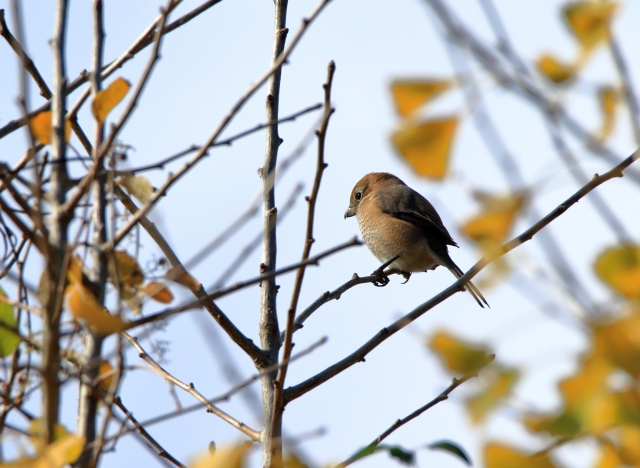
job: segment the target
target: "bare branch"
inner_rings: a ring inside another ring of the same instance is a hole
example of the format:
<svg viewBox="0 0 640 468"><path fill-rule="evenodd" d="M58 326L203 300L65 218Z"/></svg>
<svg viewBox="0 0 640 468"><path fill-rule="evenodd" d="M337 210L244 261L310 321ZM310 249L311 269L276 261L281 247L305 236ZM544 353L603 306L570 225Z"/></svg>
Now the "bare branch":
<svg viewBox="0 0 640 468"><path fill-rule="evenodd" d="M356 237L350 240L306 260L269 273L264 274L252 279L237 283L229 287L215 291L187 304L144 317L128 324L127 330L149 323L164 319L176 314L206 305L207 301L212 301L224 296L245 288L262 282L288 272L296 270L302 266L311 265L318 265L319 260L350 247L363 245Z"/></svg>
<svg viewBox="0 0 640 468"><path fill-rule="evenodd" d="M240 331L213 301L206 298L207 294L202 286L196 288L194 284L190 289L192 293L198 299L197 303L202 305L236 344L256 362L260 362L264 357L262 350L258 347ZM140 221L142 226L161 249L176 271L186 273L186 270L177 256L156 227L145 215ZM116 185L115 190L116 194L131 214L137 213L138 208L128 195L118 187ZM144 323L149 323L154 320L150 320Z"/></svg>
<svg viewBox="0 0 640 468"><path fill-rule="evenodd" d="M188 468L180 462L168 452L153 438L124 405L120 397L115 397L114 403L134 425L142 437L144 437L158 452L159 456L168 460L175 465L181 468Z"/></svg>
<svg viewBox="0 0 640 468"><path fill-rule="evenodd" d="M120 228L110 241L100 247L105 250L112 250L143 216L147 214L172 185L204 157L208 154L209 147L216 141L221 133L246 102L271 75L271 74L280 69L299 41L308 27L330 0L322 0L310 16L304 20L300 29L287 48L280 57L264 75L254 84L249 88L224 118L212 134L187 164L173 174L169 176L163 185L154 193L149 202L140 209L137 214L131 217L125 225Z"/></svg>
<svg viewBox="0 0 640 468"><path fill-rule="evenodd" d="M458 387L470 379L478 376L478 372L485 366L494 361L496 355L492 354L488 356L488 360L474 372L466 375L458 379L454 377L451 384L435 398L423 406L419 408L404 418L396 420L392 425L358 453L336 466L336 468L344 468L350 465L356 461L362 458L381 443L387 437L401 427L422 414L439 403L448 399L449 395Z"/></svg>
<svg viewBox="0 0 640 468"><path fill-rule="evenodd" d="M206 407L208 412L212 413L231 425L249 437L253 441L258 441L260 433L237 420L209 402L201 393L197 391L192 383L186 384L172 375L161 366L150 356L146 352L138 342L137 338L131 337L128 333L124 332L122 334L130 344L134 346L139 353L139 357L152 366L154 370L166 380L172 383L186 392L190 394Z"/></svg>
<svg viewBox="0 0 640 468"><path fill-rule="evenodd" d="M146 67L124 111L120 118L112 127L108 137L100 143L100 147L94 150L96 154L93 166L83 178L75 191L69 198L63 207L63 211L69 216L89 188L91 184L102 167L102 162L108 151L111 147L116 137L128 120L136 106L139 99L149 79L153 69L160 57L161 36L160 32L169 14L177 5L182 0L168 0L167 4L161 14L160 25L156 35L154 48Z"/></svg>
<svg viewBox="0 0 640 468"><path fill-rule="evenodd" d="M324 113L320 128L317 133L318 141L318 152L315 178L311 193L307 199L308 203L308 211L305 241L301 261L308 260L312 245L315 241L313 233L315 210L318 195L323 172L327 166L324 159L325 143L329 120L334 111L331 105L331 87L336 65L332 60L328 66L327 82L323 85L325 95L324 102ZM292 338L294 330L294 321L305 273L306 265L297 270L292 295L291 303L287 312L287 319L283 344L283 354L282 358L284 362L288 361L293 347ZM282 423L282 417L284 410L284 387L288 366L285 364L279 368L276 378L273 382L274 394L272 424L271 430L272 434L277 432Z"/></svg>
<svg viewBox="0 0 640 468"><path fill-rule="evenodd" d="M576 192L543 218L523 233L500 247L490 254L486 255L453 284L390 325L384 328L362 346L345 358L303 382L285 390L285 403L301 396L325 382L358 362L364 362L366 355L391 336L448 298L458 292L464 291L464 285L474 277L489 264L515 248L530 240L545 227L560 216L590 192L609 180L623 176L623 171L635 161L640 158L640 148L630 156L606 173L602 175L595 175L591 181Z"/></svg>
<svg viewBox="0 0 640 468"><path fill-rule="evenodd" d="M113 73L124 65L128 61L135 57L137 53L141 51L151 44L155 36L155 32L161 19L161 14L124 53L117 59L105 66L101 74L101 79L106 79ZM209 0L168 25L162 30L162 36L180 27L221 1L222 0ZM0 129L0 139L27 124L29 119L41 112L50 109L51 102L48 102L31 112L21 118L11 121L6 125ZM67 86L65 90L65 95L70 94L81 86L89 81L89 75L85 70L80 75ZM87 88L78 100L78 102L70 112L69 117L73 125L74 117L82 104L88 97L91 89Z"/></svg>
<svg viewBox="0 0 640 468"><path fill-rule="evenodd" d="M26 54L20 44L11 33L5 21L4 9L0 9L0 35L4 38L21 60L23 66L32 77L40 90L40 94L46 99L51 99L52 94L44 79L39 72L31 58Z"/></svg>

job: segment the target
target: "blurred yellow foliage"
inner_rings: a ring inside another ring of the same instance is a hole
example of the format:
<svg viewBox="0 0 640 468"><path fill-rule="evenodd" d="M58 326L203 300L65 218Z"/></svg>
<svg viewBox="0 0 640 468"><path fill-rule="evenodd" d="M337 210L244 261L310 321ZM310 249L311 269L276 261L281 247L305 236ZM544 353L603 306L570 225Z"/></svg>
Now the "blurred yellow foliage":
<svg viewBox="0 0 640 468"><path fill-rule="evenodd" d="M488 360L489 352L486 348L473 345L458 339L446 332L441 331L435 334L431 339L428 344L431 349L437 352L439 356L447 368L452 372L460 374L467 374L475 372L485 364Z"/></svg>
<svg viewBox="0 0 640 468"><path fill-rule="evenodd" d="M627 299L640 299L640 246L628 244L610 248L605 251L596 259L595 268L597 275L607 284L617 292Z"/></svg>
<svg viewBox="0 0 640 468"><path fill-rule="evenodd" d="M622 467L623 463L618 454L614 445L609 441L604 441L601 445L601 449L599 459L596 464L594 468L617 468Z"/></svg>
<svg viewBox="0 0 640 468"><path fill-rule="evenodd" d="M146 295L159 302L167 304L173 301L173 295L167 286L161 283L157 282L151 282L144 287L144 291Z"/></svg>
<svg viewBox="0 0 640 468"><path fill-rule="evenodd" d="M52 138L52 132L53 130L51 122L51 111L44 111L39 113L29 120L29 127L32 134L35 139L44 145L51 144ZM69 121L65 119L65 141L69 141L71 130L71 125Z"/></svg>
<svg viewBox="0 0 640 468"><path fill-rule="evenodd" d="M121 102L131 86L129 82L120 77L113 82L104 90L98 92L92 104L92 112L97 121L101 124L104 123L107 116L116 105Z"/></svg>
<svg viewBox="0 0 640 468"><path fill-rule="evenodd" d="M617 92L612 86L603 86L598 91L598 95L602 116L602 122L599 137L600 141L603 141L611 136L615 128L617 103Z"/></svg>
<svg viewBox="0 0 640 468"><path fill-rule="evenodd" d="M447 170L453 137L458 121L456 117L437 120L432 120L416 124L411 122L405 123L401 129L392 134L392 141L395 147L402 157L409 163L417 174L437 179L443 178Z"/></svg>
<svg viewBox="0 0 640 468"><path fill-rule="evenodd" d="M391 89L398 114L402 116L407 116L427 102L435 98L435 97L451 87L452 83L450 80L436 80L425 79L421 80L395 80L391 85Z"/></svg>
<svg viewBox="0 0 640 468"><path fill-rule="evenodd" d="M120 182L132 196L134 196L141 202L145 204L149 202L152 196L154 191L153 187L147 178L140 176L129 175L120 180Z"/></svg>
<svg viewBox="0 0 640 468"><path fill-rule="evenodd" d="M502 369L496 374L489 377L493 381L483 391L475 395L467 400L467 408L471 418L474 423L479 423L483 421L489 413L510 396L513 388L519 376L518 370L510 369Z"/></svg>
<svg viewBox="0 0 640 468"><path fill-rule="evenodd" d="M618 4L614 2L601 2L584 1L569 4L564 10L564 15L570 30L575 36L583 48L588 51L609 38L609 24L612 17L618 8Z"/></svg>
<svg viewBox="0 0 640 468"><path fill-rule="evenodd" d="M119 317L111 315L104 306L99 303L91 291L80 283L77 282L72 284L67 288L65 296L68 307L76 320L84 324L89 328L100 335L105 336L124 330L127 324Z"/></svg>
<svg viewBox="0 0 640 468"><path fill-rule="evenodd" d="M603 325L595 325L593 329L593 333L595 344L595 349L600 350L602 356L609 360L611 364L616 366L625 371L635 378L640 377L640 313L637 311L631 315L609 324Z"/></svg>
<svg viewBox="0 0 640 468"><path fill-rule="evenodd" d="M492 248L503 242L509 232L516 216L524 203L525 197L520 194L503 197L485 197L483 201L484 209L482 213L468 220L461 228L461 232L480 244L482 246L488 248Z"/></svg>
<svg viewBox="0 0 640 468"><path fill-rule="evenodd" d="M239 444L233 445L210 451L196 459L196 460L188 466L191 468L244 468L244 460L246 453L251 447L251 443L246 442Z"/></svg>
<svg viewBox="0 0 640 468"><path fill-rule="evenodd" d="M485 454L486 468L556 468L552 461L546 455L532 456L525 454L515 449L498 444L492 443L485 446Z"/></svg>
<svg viewBox="0 0 640 468"><path fill-rule="evenodd" d="M558 84L564 83L573 78L576 72L576 67L562 62L554 56L550 54L542 54L536 62L536 65L539 71L552 82Z"/></svg>

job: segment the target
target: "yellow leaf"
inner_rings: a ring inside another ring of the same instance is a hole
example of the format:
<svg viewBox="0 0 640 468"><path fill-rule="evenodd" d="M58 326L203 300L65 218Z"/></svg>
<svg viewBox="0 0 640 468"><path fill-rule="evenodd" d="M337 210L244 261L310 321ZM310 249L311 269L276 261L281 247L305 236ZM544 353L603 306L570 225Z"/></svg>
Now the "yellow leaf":
<svg viewBox="0 0 640 468"><path fill-rule="evenodd" d="M640 315L636 314L622 319L610 324L594 326L593 331L594 340L596 343L596 349L601 350L601 354L609 360L614 365L624 370L637 379L640 377Z"/></svg>
<svg viewBox="0 0 640 468"><path fill-rule="evenodd" d="M573 78L576 71L576 67L572 65L569 65L558 60L557 58L550 54L543 54L536 63L538 70L553 83L560 84L565 82Z"/></svg>
<svg viewBox="0 0 640 468"><path fill-rule="evenodd" d="M587 432L595 434L600 434L625 420L620 413L634 413L629 409L634 405L625 402L632 401L610 391L608 381L610 375L615 369L607 357L607 352L604 345L604 340L597 336L597 332L591 353L583 360L582 366L575 375L562 381L559 386L564 402L564 407L557 415L529 415L525 417L525 425L530 429L537 432L545 431L554 436L565 438L571 438L579 434Z"/></svg>
<svg viewBox="0 0 640 468"><path fill-rule="evenodd" d="M43 111L29 120L29 127L32 134L35 139L44 145L51 144L52 138L52 132L53 130L51 122L51 111ZM69 141L71 130L71 125L69 121L65 119L65 141Z"/></svg>
<svg viewBox="0 0 640 468"><path fill-rule="evenodd" d="M116 251L114 254L118 281L131 288L141 285L144 281L144 276L141 269L136 260L124 251ZM111 281L115 283L115 277Z"/></svg>
<svg viewBox="0 0 640 468"><path fill-rule="evenodd" d="M552 462L546 455L535 456L530 456L512 448L494 443L486 445L485 452L486 468L554 468L555 466Z"/></svg>
<svg viewBox="0 0 640 468"><path fill-rule="evenodd" d="M123 178L122 183L129 193L136 197L140 201L145 204L149 202L154 192L154 190L150 182L145 177L139 176L128 175Z"/></svg>
<svg viewBox="0 0 640 468"><path fill-rule="evenodd" d="M483 421L489 413L510 396L513 387L520 374L515 370L504 369L499 372L497 376L493 377L493 380L485 390L467 400L467 405L470 416L474 423L478 423Z"/></svg>
<svg viewBox="0 0 640 468"><path fill-rule="evenodd" d="M433 350L437 352L447 368L452 372L462 374L468 374L476 371L487 363L489 353L486 348L475 346L454 337L446 332L439 332L429 341L429 347Z"/></svg>
<svg viewBox="0 0 640 468"><path fill-rule="evenodd" d="M59 440L48 446L42 454L34 461L33 468L61 468L68 464L75 462L82 452L85 441L85 437L80 437L69 434Z"/></svg>
<svg viewBox="0 0 640 468"><path fill-rule="evenodd" d="M75 462L82 452L85 441L85 437L80 437L70 434L65 434L58 440L46 447L40 455L36 458L22 458L19 460L5 464L0 464L0 468L62 468L66 465Z"/></svg>
<svg viewBox="0 0 640 468"><path fill-rule="evenodd" d="M411 123L406 124L403 128L392 134L392 142L399 153L419 175L439 179L443 178L447 169L453 136L458 122L456 118L449 118L438 120L432 120L415 125Z"/></svg>
<svg viewBox="0 0 640 468"><path fill-rule="evenodd" d="M584 2L570 3L564 10L564 14L570 30L575 36L585 50L590 50L603 41L608 40L609 36L609 23L619 4L612 2Z"/></svg>
<svg viewBox="0 0 640 468"><path fill-rule="evenodd" d="M80 283L74 283L66 289L66 299L68 307L76 320L83 323L98 334L105 336L124 330L127 324L119 317L111 315L96 299L92 292Z"/></svg>
<svg viewBox="0 0 640 468"><path fill-rule="evenodd" d="M619 430L620 447L619 449L620 457L625 465L633 465L637 466L640 462L640 428L636 425L624 425Z"/></svg>
<svg viewBox="0 0 640 468"><path fill-rule="evenodd" d="M43 420L38 418L39 419L34 419L30 422L29 427L30 440L37 454L41 454L46 447L46 443L43 443L45 426ZM54 430L53 441L56 442L70 433L60 424L55 424Z"/></svg>
<svg viewBox="0 0 640 468"><path fill-rule="evenodd" d="M504 197L494 197L484 203L485 205L484 213L470 219L461 227L461 231L466 235L475 241L486 247L493 247L503 242L509 231L517 214L522 206L524 201L524 196L519 195Z"/></svg>
<svg viewBox="0 0 640 468"><path fill-rule="evenodd" d="M246 453L251 447L251 443L247 442L246 443L238 444L227 447L216 449L213 453L209 452L206 454L201 456L190 465L190 468L244 468L244 458Z"/></svg>
<svg viewBox="0 0 640 468"><path fill-rule="evenodd" d="M113 381L113 378L115 374L115 370L109 361L104 361L100 364L99 371L99 385L103 390L108 391L110 388Z"/></svg>
<svg viewBox="0 0 640 468"><path fill-rule="evenodd" d="M617 93L615 89L609 86L604 86L599 89L598 94L602 116L602 122L599 137L600 141L603 141L609 137L613 132L615 128L616 114Z"/></svg>
<svg viewBox="0 0 640 468"><path fill-rule="evenodd" d="M107 89L99 91L96 96L92 104L92 112L94 116L100 124L104 123L107 116L116 105L119 104L131 87L130 83L122 78L118 78L108 86Z"/></svg>
<svg viewBox="0 0 640 468"><path fill-rule="evenodd" d="M391 88L398 114L404 116L410 114L425 103L431 100L444 91L450 88L452 84L450 80L430 80L396 80L391 84Z"/></svg>
<svg viewBox="0 0 640 468"><path fill-rule="evenodd" d="M598 276L609 286L625 298L630 299L640 299L640 246L634 245L622 245L607 249L597 259L595 265L595 269Z"/></svg>
<svg viewBox="0 0 640 468"><path fill-rule="evenodd" d="M67 277L69 282L73 283L78 282L82 283L83 273L83 266L80 257L76 255L72 255L70 259L67 271Z"/></svg>
<svg viewBox="0 0 640 468"><path fill-rule="evenodd" d="M183 269L175 268L171 268L165 276L166 280L172 281L177 283L192 290L198 290L201 288L201 284L193 277L187 272Z"/></svg>
<svg viewBox="0 0 640 468"><path fill-rule="evenodd" d="M173 301L173 295L171 292L164 284L156 282L152 282L145 286L144 290L146 295L161 303L167 304Z"/></svg>
<svg viewBox="0 0 640 468"><path fill-rule="evenodd" d="M600 456L594 468L618 468L624 465L617 452L614 445L610 442L604 439L601 443L601 447Z"/></svg>

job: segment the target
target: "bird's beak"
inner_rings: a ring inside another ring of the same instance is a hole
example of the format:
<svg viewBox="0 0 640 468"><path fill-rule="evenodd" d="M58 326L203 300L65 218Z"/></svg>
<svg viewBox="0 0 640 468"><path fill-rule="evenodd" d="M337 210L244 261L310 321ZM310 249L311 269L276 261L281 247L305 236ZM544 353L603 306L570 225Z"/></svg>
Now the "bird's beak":
<svg viewBox="0 0 640 468"><path fill-rule="evenodd" d="M355 207L349 207L346 211L344 215L344 219L355 216Z"/></svg>

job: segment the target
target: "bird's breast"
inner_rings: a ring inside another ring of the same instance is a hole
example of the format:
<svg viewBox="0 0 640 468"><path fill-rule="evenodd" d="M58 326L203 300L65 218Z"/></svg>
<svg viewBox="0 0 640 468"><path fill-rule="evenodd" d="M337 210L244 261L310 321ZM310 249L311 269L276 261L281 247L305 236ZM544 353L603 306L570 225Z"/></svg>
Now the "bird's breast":
<svg viewBox="0 0 640 468"><path fill-rule="evenodd" d="M359 226L363 240L369 249L377 259L383 263L397 255L401 256L391 264L391 268L396 268L404 272L414 272L425 271L433 268L440 263L434 256L425 237L419 228L411 224L379 211L377 212L361 205L357 217Z"/></svg>

